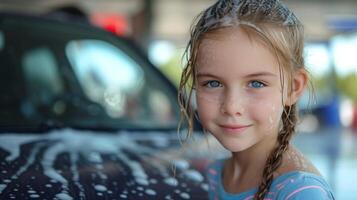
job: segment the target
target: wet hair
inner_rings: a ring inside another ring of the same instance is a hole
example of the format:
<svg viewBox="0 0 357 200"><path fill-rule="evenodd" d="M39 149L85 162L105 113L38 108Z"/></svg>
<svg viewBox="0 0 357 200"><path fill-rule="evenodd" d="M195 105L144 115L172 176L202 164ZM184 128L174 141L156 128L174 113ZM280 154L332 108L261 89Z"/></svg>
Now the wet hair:
<svg viewBox="0 0 357 200"><path fill-rule="evenodd" d="M262 41L263 43L275 56L279 64L279 69L281 80L281 87L284 88L286 74L289 86L287 87L291 92L292 77L295 71L300 69L304 70L303 49L303 27L301 23L294 14L284 5L278 0L220 0L202 12L196 19L191 29L191 35L184 56L186 63L181 77L181 81L179 87L178 99L181 109L181 120L179 124L179 130L185 121L188 126L188 137L192 134L194 121L195 111L192 105L191 105L194 87L196 83L195 72L197 53L202 39L211 33L215 33L219 30L224 32L224 28L235 27L239 27L248 34L249 37ZM282 126L280 127L277 140L278 144L271 152L266 162L262 175L262 179L254 199L262 200L268 192L274 177L274 172L281 165L284 152L286 152L289 146L289 142L294 132L297 121L297 115L296 104L288 106L284 105L284 110L281 118Z"/></svg>

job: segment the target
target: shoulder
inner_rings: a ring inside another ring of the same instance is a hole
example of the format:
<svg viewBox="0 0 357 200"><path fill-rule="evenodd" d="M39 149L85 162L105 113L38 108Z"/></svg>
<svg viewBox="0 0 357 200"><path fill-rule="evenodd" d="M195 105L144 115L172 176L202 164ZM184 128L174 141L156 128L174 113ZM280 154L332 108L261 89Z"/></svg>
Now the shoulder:
<svg viewBox="0 0 357 200"><path fill-rule="evenodd" d="M312 173L306 172L297 171L295 172L291 172L286 174L284 179L275 184L275 186L278 191L279 197L278 199L291 200L309 199L314 200L333 200L334 198L332 191L330 187L326 181L320 176Z"/></svg>

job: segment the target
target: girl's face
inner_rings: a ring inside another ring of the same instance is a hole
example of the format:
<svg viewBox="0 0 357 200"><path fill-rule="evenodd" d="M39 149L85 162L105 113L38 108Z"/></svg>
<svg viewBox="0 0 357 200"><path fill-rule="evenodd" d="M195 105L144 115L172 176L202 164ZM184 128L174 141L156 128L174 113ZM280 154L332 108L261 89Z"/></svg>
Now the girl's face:
<svg viewBox="0 0 357 200"><path fill-rule="evenodd" d="M241 28L227 28L220 32L211 34L203 39L199 48L196 66L196 84L195 86L199 118L204 128L216 137L224 147L232 152L237 152L242 151L260 143L276 138L278 132L279 124L285 102L287 92L286 88L282 89L282 82L278 63L276 57L270 52L268 48L253 37L249 37Z"/></svg>

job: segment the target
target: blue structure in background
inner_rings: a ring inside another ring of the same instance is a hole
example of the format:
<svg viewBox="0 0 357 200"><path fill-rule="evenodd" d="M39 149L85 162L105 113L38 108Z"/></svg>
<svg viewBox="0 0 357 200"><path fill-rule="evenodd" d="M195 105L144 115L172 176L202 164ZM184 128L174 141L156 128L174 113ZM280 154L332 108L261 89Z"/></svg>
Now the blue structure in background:
<svg viewBox="0 0 357 200"><path fill-rule="evenodd" d="M314 109L314 115L315 113L318 119L321 124L320 125L324 127L337 127L341 126L341 122L339 112L339 97L336 95L324 104L322 104L318 107Z"/></svg>

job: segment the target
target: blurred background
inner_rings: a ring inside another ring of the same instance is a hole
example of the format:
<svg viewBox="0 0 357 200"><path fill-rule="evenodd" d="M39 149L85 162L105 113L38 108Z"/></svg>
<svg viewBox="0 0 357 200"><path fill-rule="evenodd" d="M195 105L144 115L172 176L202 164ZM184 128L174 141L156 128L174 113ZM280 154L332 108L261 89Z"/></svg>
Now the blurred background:
<svg viewBox="0 0 357 200"><path fill-rule="evenodd" d="M305 47L305 55L306 65L311 74L312 85L300 101L301 119L298 129L298 133L293 141L312 161L321 171L334 189L337 199L357 199L357 195L354 184L357 180L357 58L357 0L285 0L284 2L292 9L305 25L306 42ZM0 11L7 11L50 16L57 18L67 18L71 16L81 16L84 23L91 23L115 34L133 39L144 51L153 63L176 85L178 84L182 67L182 55L188 40L190 26L195 16L215 1L211 0L72 0L0 0ZM80 19L76 17L72 19Z"/></svg>

